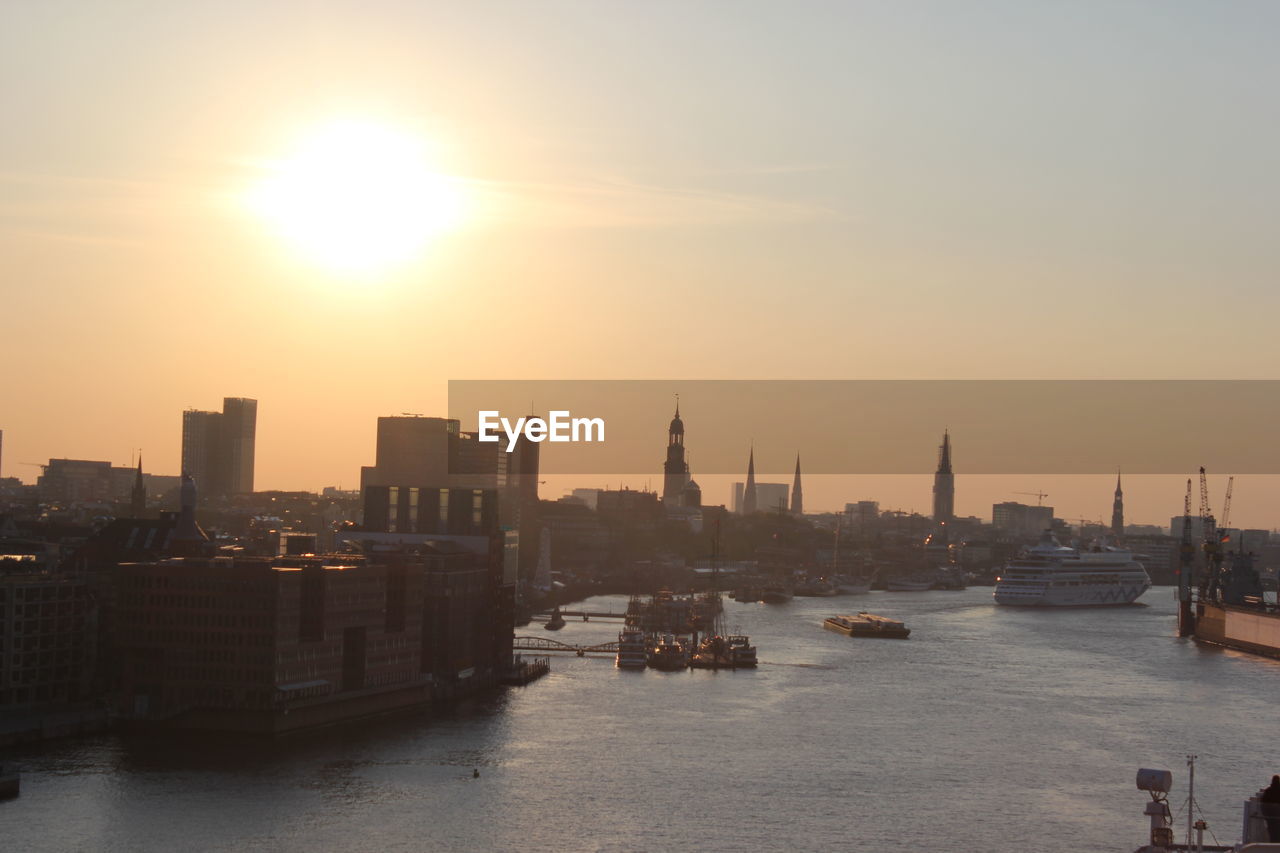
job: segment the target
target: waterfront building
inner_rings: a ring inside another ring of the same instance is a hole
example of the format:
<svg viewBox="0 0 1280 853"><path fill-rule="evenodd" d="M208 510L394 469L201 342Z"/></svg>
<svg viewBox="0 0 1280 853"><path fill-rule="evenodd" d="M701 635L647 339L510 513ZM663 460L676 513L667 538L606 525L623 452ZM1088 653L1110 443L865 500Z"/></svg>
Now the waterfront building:
<svg viewBox="0 0 1280 853"><path fill-rule="evenodd" d="M51 710L92 698L97 647L96 619L97 611L87 583L80 576L28 571L34 562L0 561L0 713L7 715ZM15 566L16 570L5 570L4 565Z"/></svg>
<svg viewBox="0 0 1280 853"><path fill-rule="evenodd" d="M423 599L423 573L400 572L387 566L372 566L355 556L329 559L201 558L122 564L117 571L116 629L120 680L114 698L117 713L124 718L198 728L274 732L327 723L428 701L430 689L421 665L421 608L406 605Z"/></svg>
<svg viewBox="0 0 1280 853"><path fill-rule="evenodd" d="M933 489L933 519L935 523L950 523L954 517L954 477L951 460L951 446L948 432L944 431L943 441L939 448L937 469L935 475Z"/></svg>

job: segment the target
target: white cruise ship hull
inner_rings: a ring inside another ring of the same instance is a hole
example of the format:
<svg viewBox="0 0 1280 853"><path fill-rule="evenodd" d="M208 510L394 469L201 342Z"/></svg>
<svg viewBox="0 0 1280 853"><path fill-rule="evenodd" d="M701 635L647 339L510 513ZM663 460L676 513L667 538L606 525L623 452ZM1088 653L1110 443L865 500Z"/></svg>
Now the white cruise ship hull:
<svg viewBox="0 0 1280 853"><path fill-rule="evenodd" d="M1121 579L1114 583L1098 584L1079 583L1068 580L1045 582L998 583L993 594L996 604L1019 606L1087 606L1126 605L1134 603L1151 586L1144 572L1141 578Z"/></svg>

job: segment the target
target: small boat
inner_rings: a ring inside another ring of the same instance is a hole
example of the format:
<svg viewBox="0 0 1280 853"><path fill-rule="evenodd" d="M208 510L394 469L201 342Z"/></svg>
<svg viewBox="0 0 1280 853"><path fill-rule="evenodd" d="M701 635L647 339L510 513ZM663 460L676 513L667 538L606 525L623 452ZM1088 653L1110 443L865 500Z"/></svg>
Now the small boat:
<svg viewBox="0 0 1280 853"><path fill-rule="evenodd" d="M672 634L665 634L654 644L648 650L647 662L650 667L661 670L673 671L687 669L689 661L689 655L683 643Z"/></svg>
<svg viewBox="0 0 1280 853"><path fill-rule="evenodd" d="M756 648L750 644L748 636L744 635L730 635L727 639L728 650L731 663L734 668L753 668L757 666Z"/></svg>
<svg viewBox="0 0 1280 853"><path fill-rule="evenodd" d="M0 764L0 799L7 799L19 796L20 790L20 772L16 764Z"/></svg>
<svg viewBox="0 0 1280 853"><path fill-rule="evenodd" d="M565 626L566 622L558 606L553 611L548 621L544 626L544 630L555 631L560 630Z"/></svg>
<svg viewBox="0 0 1280 853"><path fill-rule="evenodd" d="M644 633L637 628L628 626L619 635L619 646L616 659L616 667L626 669L644 669L647 665L647 652Z"/></svg>
<svg viewBox="0 0 1280 853"><path fill-rule="evenodd" d="M824 628L849 636L904 639L909 637L910 631L903 622L886 617L859 611L857 615L841 615L829 617L824 620Z"/></svg>

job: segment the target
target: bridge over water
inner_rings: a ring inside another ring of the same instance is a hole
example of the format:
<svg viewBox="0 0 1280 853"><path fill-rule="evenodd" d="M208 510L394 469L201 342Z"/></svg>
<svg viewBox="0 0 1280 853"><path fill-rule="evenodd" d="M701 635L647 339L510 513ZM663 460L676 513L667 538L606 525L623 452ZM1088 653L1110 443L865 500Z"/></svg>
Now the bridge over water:
<svg viewBox="0 0 1280 853"><path fill-rule="evenodd" d="M617 640L588 646L567 643L548 637L521 635L515 635L513 648L517 650L537 651L547 653L571 653L579 656L594 655L602 655L613 656L617 653L619 644Z"/></svg>

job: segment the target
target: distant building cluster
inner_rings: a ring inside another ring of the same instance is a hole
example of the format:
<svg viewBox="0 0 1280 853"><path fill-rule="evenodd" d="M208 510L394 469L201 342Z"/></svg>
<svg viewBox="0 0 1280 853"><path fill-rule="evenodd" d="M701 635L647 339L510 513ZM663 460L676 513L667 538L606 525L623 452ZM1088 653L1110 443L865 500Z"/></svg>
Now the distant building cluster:
<svg viewBox="0 0 1280 853"><path fill-rule="evenodd" d="M0 712L6 721L0 741L92 730L119 719L139 725L282 732L461 697L500 682L513 671L515 628L533 609L602 592L633 592L703 583L724 573L822 581L822 577L904 579L922 570L989 578L1046 528L1075 543L1123 539L1157 580L1171 578L1187 518L1175 516L1168 529L1125 523L1122 483L1117 474L1110 525L1056 519L1053 506L1006 501L994 504L990 521L956 515L952 439L944 430L934 473L931 516L884 508L876 500L849 501L841 512L806 512L799 453L791 484L756 481L754 445L728 507L708 505L692 473L679 401L668 425L661 489L578 489L557 501L539 499L539 445L520 436L511 449L463 430L456 419L407 415L378 418L372 464L362 467L358 491L327 487L321 494L254 490L257 401L227 396L220 412L184 411L181 475L161 476L100 460L49 459L34 487L0 479ZM1223 529L1224 547L1259 553L1263 567L1280 565L1280 541L1266 531ZM1204 538L1200 518L1189 519L1194 542Z"/></svg>

